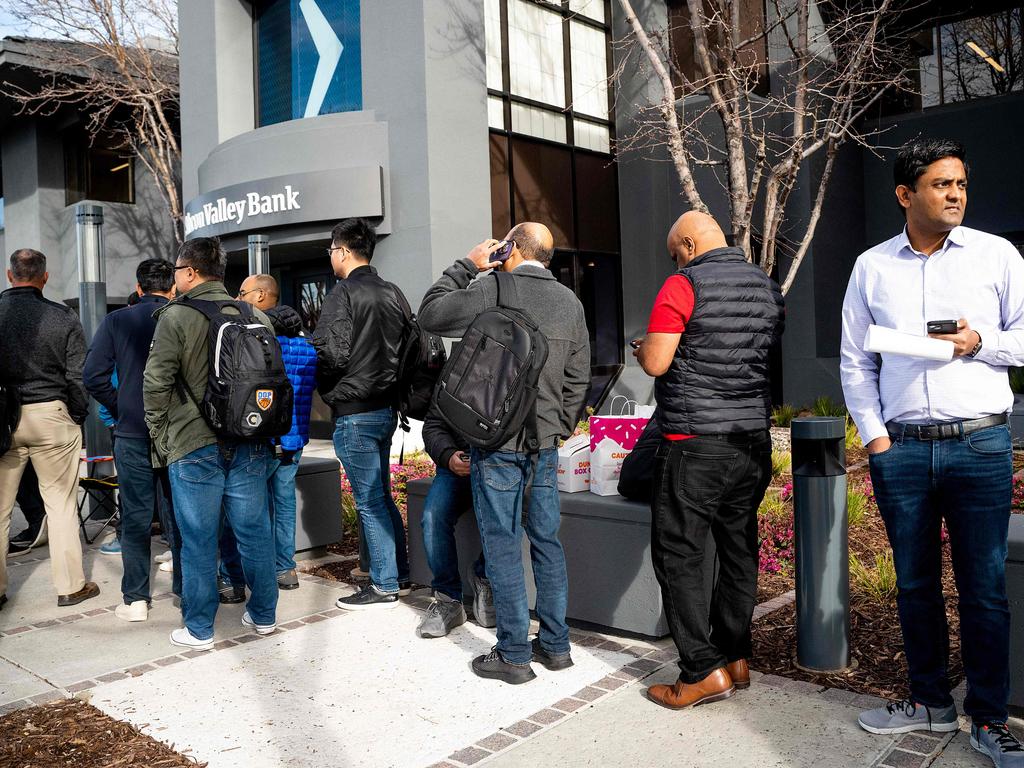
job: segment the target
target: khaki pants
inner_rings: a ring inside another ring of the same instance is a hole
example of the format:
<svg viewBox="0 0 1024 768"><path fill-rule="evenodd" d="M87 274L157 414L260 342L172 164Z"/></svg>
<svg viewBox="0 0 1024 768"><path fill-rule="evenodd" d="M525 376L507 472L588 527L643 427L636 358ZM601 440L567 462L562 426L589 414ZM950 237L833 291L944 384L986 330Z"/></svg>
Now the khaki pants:
<svg viewBox="0 0 1024 768"><path fill-rule="evenodd" d="M82 589L85 583L76 506L82 439L80 427L71 420L66 405L59 401L23 405L19 426L13 436L11 449L0 458L0 594L5 594L7 585L6 563L11 515L21 477L27 461L31 460L39 480L39 487L46 511L52 579L58 595L69 595Z"/></svg>

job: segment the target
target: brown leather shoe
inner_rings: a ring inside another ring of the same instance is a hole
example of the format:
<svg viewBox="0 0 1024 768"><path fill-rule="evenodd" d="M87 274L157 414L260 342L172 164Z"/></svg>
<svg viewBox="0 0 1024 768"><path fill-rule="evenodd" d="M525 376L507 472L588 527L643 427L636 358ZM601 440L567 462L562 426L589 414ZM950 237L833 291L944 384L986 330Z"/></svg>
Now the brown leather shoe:
<svg viewBox="0 0 1024 768"><path fill-rule="evenodd" d="M84 586L76 592L68 595L58 595L58 607L65 607L75 605L101 594L99 588L94 582L86 582Z"/></svg>
<svg viewBox="0 0 1024 768"><path fill-rule="evenodd" d="M726 665L726 670L731 678L736 689L740 690L749 688L750 684L750 678L748 664L745 659L740 659Z"/></svg>
<svg viewBox="0 0 1024 768"><path fill-rule="evenodd" d="M688 684L678 680L672 685L653 685L647 691L647 697L656 703L671 709L682 709L722 700L732 696L736 689L725 668L718 668L696 684Z"/></svg>

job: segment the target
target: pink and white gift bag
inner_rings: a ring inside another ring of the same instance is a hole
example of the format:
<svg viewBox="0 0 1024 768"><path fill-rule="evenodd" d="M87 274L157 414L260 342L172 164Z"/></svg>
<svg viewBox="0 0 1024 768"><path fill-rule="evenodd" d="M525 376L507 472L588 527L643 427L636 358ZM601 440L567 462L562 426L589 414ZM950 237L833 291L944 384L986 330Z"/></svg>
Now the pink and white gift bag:
<svg viewBox="0 0 1024 768"><path fill-rule="evenodd" d="M591 416L589 420L591 455L590 492L604 496L617 494L617 487L623 459L632 451L653 413L654 406L641 406L634 401L626 400L622 413L615 415ZM615 399L611 406L615 409Z"/></svg>

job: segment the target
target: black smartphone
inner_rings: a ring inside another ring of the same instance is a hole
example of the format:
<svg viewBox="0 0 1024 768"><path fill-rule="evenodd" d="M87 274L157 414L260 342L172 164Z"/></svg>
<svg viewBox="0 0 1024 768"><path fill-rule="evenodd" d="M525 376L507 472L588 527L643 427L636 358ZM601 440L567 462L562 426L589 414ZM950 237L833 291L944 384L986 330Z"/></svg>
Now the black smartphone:
<svg viewBox="0 0 1024 768"><path fill-rule="evenodd" d="M958 330L958 320L942 320L940 321L927 321L927 332L930 334L955 334Z"/></svg>
<svg viewBox="0 0 1024 768"><path fill-rule="evenodd" d="M516 245L515 240L506 240L501 243L499 248L491 254L491 260L495 262L499 262L503 263L508 260L512 254L512 252Z"/></svg>
<svg viewBox="0 0 1024 768"><path fill-rule="evenodd" d="M634 349L639 349L641 345L641 344L640 340L634 339L629 342L629 345Z"/></svg>

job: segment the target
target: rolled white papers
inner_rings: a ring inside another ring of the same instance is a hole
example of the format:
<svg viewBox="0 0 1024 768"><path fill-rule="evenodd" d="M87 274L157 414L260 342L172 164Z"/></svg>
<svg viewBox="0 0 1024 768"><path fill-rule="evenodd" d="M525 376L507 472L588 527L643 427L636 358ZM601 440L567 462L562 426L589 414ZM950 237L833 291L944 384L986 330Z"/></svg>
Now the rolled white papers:
<svg viewBox="0 0 1024 768"><path fill-rule="evenodd" d="M865 336L863 348L867 352L885 354L896 354L939 361L949 361L953 359L955 348L953 342L922 336L918 336L893 329L874 325L870 325Z"/></svg>

